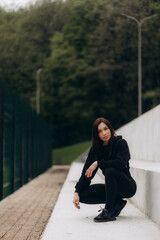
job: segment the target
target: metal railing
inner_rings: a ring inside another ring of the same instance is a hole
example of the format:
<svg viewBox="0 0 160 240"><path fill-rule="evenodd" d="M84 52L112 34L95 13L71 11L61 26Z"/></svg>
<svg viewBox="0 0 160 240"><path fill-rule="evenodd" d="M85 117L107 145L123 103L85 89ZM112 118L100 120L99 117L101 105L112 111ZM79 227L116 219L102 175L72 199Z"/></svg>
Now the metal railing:
<svg viewBox="0 0 160 240"><path fill-rule="evenodd" d="M0 80L0 200L12 193L30 180L34 178L43 172L51 166L51 131L48 125L41 116L37 115L36 112L29 107L9 86L9 85L2 80Z"/></svg>

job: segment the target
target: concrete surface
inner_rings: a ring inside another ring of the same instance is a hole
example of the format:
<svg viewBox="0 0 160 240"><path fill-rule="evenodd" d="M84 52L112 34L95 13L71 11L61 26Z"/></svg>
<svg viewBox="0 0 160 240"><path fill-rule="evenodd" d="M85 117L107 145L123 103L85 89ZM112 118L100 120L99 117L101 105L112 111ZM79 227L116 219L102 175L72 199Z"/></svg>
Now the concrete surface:
<svg viewBox="0 0 160 240"><path fill-rule="evenodd" d="M137 192L136 194L131 200L140 210L148 216L160 226L160 172L158 172L159 168L155 171L149 169L147 171L144 164L144 168L140 168L135 166L131 168L131 172L138 185Z"/></svg>
<svg viewBox="0 0 160 240"><path fill-rule="evenodd" d="M140 240L160 240L160 230L157 225L150 220L133 205L128 202L128 203L119 216L116 221L103 223L96 223L92 220L98 213L99 205L92 205L80 204L81 209L79 210L75 208L72 202L73 199L74 187L80 175L83 166L83 162L74 162L71 167L68 176L62 189L57 202L47 226L42 237L42 240L95 240L99 239L104 240L115 240L119 239ZM102 174L97 173L92 183L99 182L103 182ZM100 205L103 207L103 204Z"/></svg>
<svg viewBox="0 0 160 240"><path fill-rule="evenodd" d="M140 210L151 218L155 222L160 226L160 164L160 153L159 149L160 137L160 105L157 106L129 123L120 128L116 131L117 135L122 135L124 139L126 139L129 145L131 156L130 164L131 166L131 172L138 185L137 193L131 200Z"/></svg>
<svg viewBox="0 0 160 240"><path fill-rule="evenodd" d="M129 145L131 153L132 159L143 161L147 161L160 162L160 153L159 149L160 137L160 105L157 106L139 117L128 123L117 130L116 133L123 136L127 141Z"/></svg>

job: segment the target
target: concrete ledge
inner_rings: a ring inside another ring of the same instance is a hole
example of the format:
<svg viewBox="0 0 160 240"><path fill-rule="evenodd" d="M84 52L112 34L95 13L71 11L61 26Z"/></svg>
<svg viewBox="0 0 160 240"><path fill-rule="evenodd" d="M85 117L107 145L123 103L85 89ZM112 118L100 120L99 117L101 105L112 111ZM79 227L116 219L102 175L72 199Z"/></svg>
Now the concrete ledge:
<svg viewBox="0 0 160 240"><path fill-rule="evenodd" d="M144 167L138 165L137 167L131 167L131 173L134 179L136 180L137 184L137 192L136 194L131 200L140 210L148 216L160 226L160 214L159 216L160 210L160 175L159 168L155 169L158 171L153 171L151 166L144 165Z"/></svg>
<svg viewBox="0 0 160 240"><path fill-rule="evenodd" d="M80 240L84 239L89 240L94 240L99 239L104 240L108 239L109 240L125 239L136 240L134 239L141 240L143 239L148 240L159 240L160 234L160 230L157 225L150 220L133 205L129 202L126 206L122 211L120 216L118 217L116 221L105 223L96 223L92 220L98 213L99 205L91 205L81 204L81 208L82 209L78 210L74 207L72 202L75 183L76 183L80 175L83 166L83 162L74 162L71 167L70 171L60 194L56 205L46 228L43 235L42 239L45 240L68 240ZM104 182L103 177L97 174L92 183L100 182ZM103 204L100 205L103 207Z"/></svg>
<svg viewBox="0 0 160 240"><path fill-rule="evenodd" d="M123 138L127 140L130 150L132 158L130 162L131 166L131 171L132 175L136 181L138 186L137 190L137 194L132 198L132 202L142 211L150 217L160 226L160 173L160 153L159 149L160 135L160 126L159 122L160 110L160 104L154 108L130 122L117 130L116 133L123 136Z"/></svg>
<svg viewBox="0 0 160 240"><path fill-rule="evenodd" d="M160 173L160 162L149 161L145 161L132 159L130 161L130 166L133 168L143 169L144 170L151 171L155 172Z"/></svg>

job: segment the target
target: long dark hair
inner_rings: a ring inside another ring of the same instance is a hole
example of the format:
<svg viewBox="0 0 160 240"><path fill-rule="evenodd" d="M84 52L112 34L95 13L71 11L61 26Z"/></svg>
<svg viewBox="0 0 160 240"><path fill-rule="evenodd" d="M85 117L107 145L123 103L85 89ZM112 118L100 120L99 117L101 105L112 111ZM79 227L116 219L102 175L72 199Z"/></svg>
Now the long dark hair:
<svg viewBox="0 0 160 240"><path fill-rule="evenodd" d="M114 130L110 122L106 119L102 117L101 117L99 118L98 118L94 121L92 129L92 146L93 156L94 160L97 160L98 154L99 153L101 146L102 148L103 141L101 140L100 139L98 135L98 128L99 124L103 122L104 123L107 125L110 130L111 134L111 137L109 142L110 148L110 155L112 150L112 145L113 139L116 135Z"/></svg>

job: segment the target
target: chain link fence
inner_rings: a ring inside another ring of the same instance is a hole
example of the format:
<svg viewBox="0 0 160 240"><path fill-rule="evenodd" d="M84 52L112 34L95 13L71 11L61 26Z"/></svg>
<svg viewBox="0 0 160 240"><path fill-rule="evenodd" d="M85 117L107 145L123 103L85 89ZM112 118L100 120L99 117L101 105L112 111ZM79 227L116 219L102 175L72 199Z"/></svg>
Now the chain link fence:
<svg viewBox="0 0 160 240"><path fill-rule="evenodd" d="M0 80L0 200L1 200L22 186L30 180L34 178L43 172L51 166L51 152L52 148L51 143L51 131L49 126L44 120L41 116L37 115L36 112L29 107L9 86L9 85L2 80Z"/></svg>

